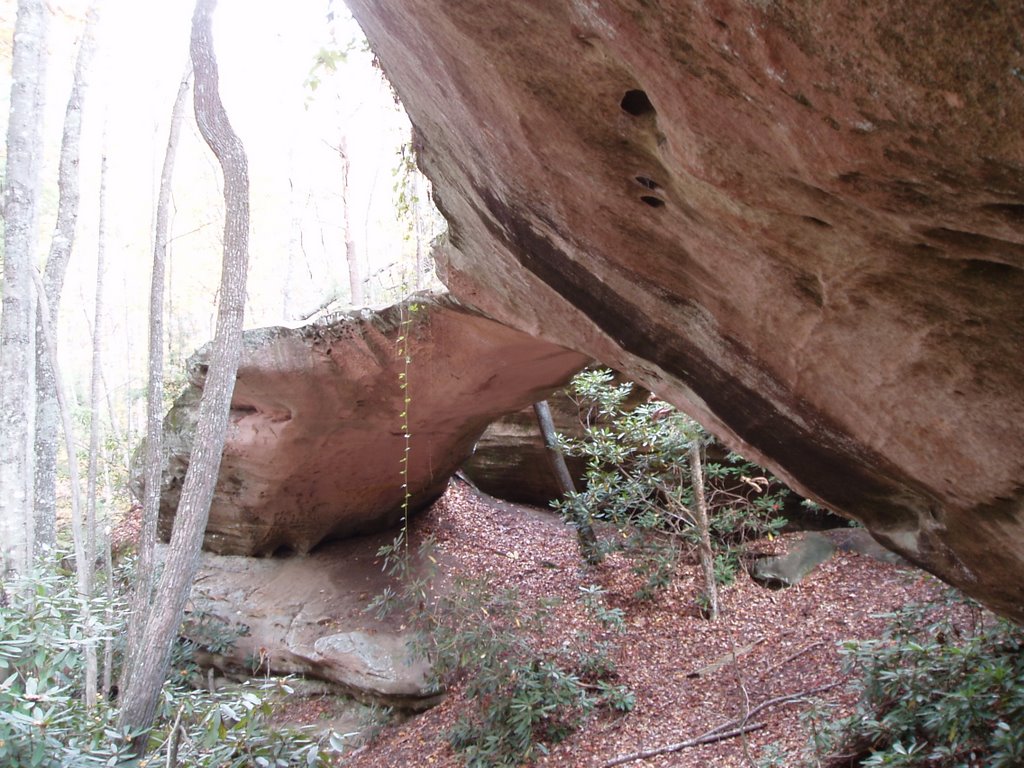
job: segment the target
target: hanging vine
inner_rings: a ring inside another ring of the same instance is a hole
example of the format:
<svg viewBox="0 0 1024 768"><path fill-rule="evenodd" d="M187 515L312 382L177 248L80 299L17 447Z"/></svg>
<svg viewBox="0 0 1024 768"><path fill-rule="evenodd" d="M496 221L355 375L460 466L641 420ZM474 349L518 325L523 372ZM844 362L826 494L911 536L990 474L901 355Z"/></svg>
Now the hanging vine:
<svg viewBox="0 0 1024 768"><path fill-rule="evenodd" d="M402 409L399 414L399 425L402 442L399 469L400 486L402 491L401 510L401 528L392 543L381 547L377 555L384 557L384 569L393 575L402 576L408 572L408 536L412 494L409 487L411 451L410 413L412 400L409 375L412 362L410 335L415 318L421 307L416 301L406 301L398 305L399 316L398 333L396 340L396 357L399 363L398 380Z"/></svg>

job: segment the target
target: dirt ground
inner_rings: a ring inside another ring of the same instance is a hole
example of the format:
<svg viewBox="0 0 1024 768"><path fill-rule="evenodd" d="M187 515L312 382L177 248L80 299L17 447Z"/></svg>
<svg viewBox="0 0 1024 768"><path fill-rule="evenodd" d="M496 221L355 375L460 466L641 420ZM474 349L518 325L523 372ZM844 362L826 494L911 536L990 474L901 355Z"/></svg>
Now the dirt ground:
<svg viewBox="0 0 1024 768"><path fill-rule="evenodd" d="M462 484L454 484L434 507L417 517L410 532L413 545L421 536L431 535L448 569L468 574L487 574L496 590L515 586L524 605L541 596L562 598L566 603L547 632L569 634L581 617L573 607L582 585L598 583L606 590L607 604L624 610L626 626L613 655L621 682L636 692L636 707L626 715L601 711L534 765L597 768L627 755L685 741L744 718L764 726L738 737L625 763L637 767L753 767L766 745L774 744L785 754L793 754L806 739L798 720L812 692L829 687L816 695L846 711L851 703L837 646L842 640L877 637L886 620L878 615L935 596L942 590L938 582L919 570L882 563L862 555L840 552L795 587L774 592L757 585L744 574L721 593L722 615L715 623L701 618L696 608L700 572L695 563L683 563L673 585L651 602L639 602L632 596L640 581L618 554L596 568L581 569L573 533L547 512L498 502ZM425 713L384 727L370 743L339 760L338 764L358 768L429 766L445 768L463 764L444 739L443 731L474 704L457 684L441 704ZM758 546L766 553L782 552L791 534Z"/></svg>

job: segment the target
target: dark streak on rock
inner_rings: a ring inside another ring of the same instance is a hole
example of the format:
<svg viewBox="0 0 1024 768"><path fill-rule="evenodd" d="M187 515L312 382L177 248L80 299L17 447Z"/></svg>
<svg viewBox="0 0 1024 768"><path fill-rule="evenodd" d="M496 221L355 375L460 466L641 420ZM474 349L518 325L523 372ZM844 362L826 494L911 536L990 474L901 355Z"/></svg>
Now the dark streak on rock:
<svg viewBox="0 0 1024 768"><path fill-rule="evenodd" d="M925 509L934 504L925 490L917 488L898 469L880 457L865 454L861 446L844 448L840 430L830 427L826 416L810 413L808 402L793 403L792 411L801 413L813 427L807 431L779 412L761 393L744 385L689 342L686 336L650 317L639 318L626 301L531 226L530 221L541 218L521 213L500 202L489 190L477 188L476 192L486 204L490 215L479 212L495 237L506 245L522 266L586 315L626 351L668 370L685 372L685 382L741 439L785 467L801 467L801 480L809 490L830 505L893 530L915 530L917 514L909 505ZM750 359L738 343L726 341L733 356ZM782 385L774 384L775 395L784 392ZM697 313L697 306L690 304L690 313Z"/></svg>

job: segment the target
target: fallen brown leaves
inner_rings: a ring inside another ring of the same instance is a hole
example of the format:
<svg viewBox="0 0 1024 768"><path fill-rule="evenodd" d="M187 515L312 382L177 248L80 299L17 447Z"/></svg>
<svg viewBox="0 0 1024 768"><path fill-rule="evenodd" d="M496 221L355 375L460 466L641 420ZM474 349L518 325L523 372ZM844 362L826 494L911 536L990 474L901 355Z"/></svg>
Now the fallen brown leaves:
<svg viewBox="0 0 1024 768"><path fill-rule="evenodd" d="M773 593L742 576L720 593L722 616L714 623L700 618L694 605L701 583L696 563L682 565L674 585L651 603L638 603L631 597L639 582L623 558L614 555L595 568L581 568L573 533L549 513L499 502L456 483L435 506L415 519L413 536L433 535L444 566L465 575L489 575L496 589L517 588L524 604L543 596L564 598L553 632L570 634L583 617L573 607L581 586L598 582L606 591L608 604L625 610L627 631L618 641L617 664L621 682L633 688L637 703L631 714L598 714L535 766L585 768L616 765L615 758L628 757L630 766L752 768L765 745L775 744L786 754L794 754L805 739L797 718L806 705L808 690L845 710L851 707L836 646L839 641L877 636L885 622L877 615L937 595L938 583L921 572L884 564L856 554L839 553L795 587ZM367 748L343 763L354 768L433 766L451 768L462 765L441 734L471 703L457 686L437 708L387 729ZM785 538L769 546L782 550Z"/></svg>

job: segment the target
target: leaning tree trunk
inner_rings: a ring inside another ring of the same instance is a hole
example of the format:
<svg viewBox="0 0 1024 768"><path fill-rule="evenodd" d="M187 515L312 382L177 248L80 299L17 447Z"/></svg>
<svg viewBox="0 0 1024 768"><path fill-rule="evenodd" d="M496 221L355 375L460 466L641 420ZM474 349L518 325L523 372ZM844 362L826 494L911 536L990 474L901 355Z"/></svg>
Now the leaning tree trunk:
<svg viewBox="0 0 1024 768"><path fill-rule="evenodd" d="M194 102L197 122L203 136L222 166L224 179L225 219L223 263L216 331L189 464L180 499L165 565L148 617L141 647L147 651L137 656L122 703L120 726L136 733L150 728L157 706L161 688L169 667L171 652L198 563L200 551L219 468L228 421L229 409L240 355L248 249L249 201L247 161L241 142L230 125L218 92L218 72L213 50L211 17L217 0L198 0L193 18L191 50L195 76ZM134 740L137 752L145 752L146 734Z"/></svg>
<svg viewBox="0 0 1024 768"><path fill-rule="evenodd" d="M181 80L171 113L168 139L160 178L156 214L150 300L147 402L147 428L145 445L143 510L135 581L133 591L125 657L119 689L126 692L139 647L152 594L154 577L154 556L158 522L162 467L163 366L164 344L164 297L170 202L173 171L187 97L191 83L191 65Z"/></svg>
<svg viewBox="0 0 1024 768"><path fill-rule="evenodd" d="M693 489L695 500L695 515L699 538L699 556L705 583L705 596L707 600L707 617L712 620L717 619L719 612L719 603L717 585L714 569L714 555L711 543L709 517L704 484L703 462L699 439L692 438L689 449Z"/></svg>
<svg viewBox="0 0 1024 768"><path fill-rule="evenodd" d="M20 0L13 43L10 107L7 140L7 165L3 187L4 249L2 316L0 320L0 594L3 580L15 574L27 575L32 556L34 531L32 508L34 411L35 407L33 328L34 311L32 273L36 247L42 142L43 89L46 51L45 38L46 9L42 0Z"/></svg>
<svg viewBox="0 0 1024 768"><path fill-rule="evenodd" d="M576 491L574 483L563 454L558 445L553 420L548 402L545 400L534 403L533 407L541 434L547 449L547 453L553 473L564 496L568 497ZM583 510L576 510L572 522L576 530L578 543L581 554L587 563L595 564L601 561L601 553L589 515Z"/></svg>
<svg viewBox="0 0 1024 768"><path fill-rule="evenodd" d="M60 302L66 271L74 241L80 199L79 182L79 162L83 104L88 82L88 75L96 47L97 10L95 4L89 11L77 54L71 93L66 106L58 171L58 211L43 278L43 283L50 314L46 319L52 329L57 329ZM34 498L36 542L44 546L53 546L56 542L56 487L59 420L55 377L49 362L50 356L42 330L43 318L36 309L36 409Z"/></svg>

